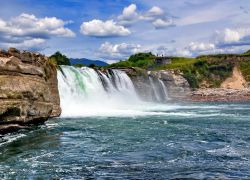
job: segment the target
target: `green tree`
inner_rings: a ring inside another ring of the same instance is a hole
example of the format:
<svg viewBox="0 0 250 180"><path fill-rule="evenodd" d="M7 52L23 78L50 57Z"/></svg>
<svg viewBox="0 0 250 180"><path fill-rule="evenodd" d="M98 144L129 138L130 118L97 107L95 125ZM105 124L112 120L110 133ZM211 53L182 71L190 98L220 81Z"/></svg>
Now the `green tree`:
<svg viewBox="0 0 250 180"><path fill-rule="evenodd" d="M53 64L60 65L71 65L70 62L69 57L68 59L65 55L61 54L58 50L56 53L49 57L51 63L52 62Z"/></svg>
<svg viewBox="0 0 250 180"><path fill-rule="evenodd" d="M154 60L157 57L150 52L148 53L139 53L132 55L127 59L129 60L122 61L109 65L109 67L138 67L148 69L148 68L152 68L154 65Z"/></svg>
<svg viewBox="0 0 250 180"><path fill-rule="evenodd" d="M98 67L94 64L90 64L89 66L88 64L88 67L93 68Z"/></svg>

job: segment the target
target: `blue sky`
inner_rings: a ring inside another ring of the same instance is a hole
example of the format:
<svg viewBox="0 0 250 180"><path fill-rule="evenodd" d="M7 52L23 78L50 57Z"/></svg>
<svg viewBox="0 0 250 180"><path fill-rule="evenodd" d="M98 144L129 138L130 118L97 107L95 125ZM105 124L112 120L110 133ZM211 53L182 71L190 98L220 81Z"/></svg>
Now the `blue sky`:
<svg viewBox="0 0 250 180"><path fill-rule="evenodd" d="M77 58L83 57L94 59L102 59L110 63L126 58L133 53L150 51L156 54L183 56L196 56L201 54L214 53L238 53L250 49L250 0L135 0L24 0L12 0L10 1L1 1L0 12L0 48L16 47L22 49L37 51L49 55L58 50L70 57Z"/></svg>

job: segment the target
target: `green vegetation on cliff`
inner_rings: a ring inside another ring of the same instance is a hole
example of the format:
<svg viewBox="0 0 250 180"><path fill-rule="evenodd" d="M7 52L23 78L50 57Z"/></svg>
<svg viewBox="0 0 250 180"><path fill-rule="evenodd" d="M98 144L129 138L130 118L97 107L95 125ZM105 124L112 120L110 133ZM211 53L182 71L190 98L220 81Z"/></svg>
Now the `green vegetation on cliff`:
<svg viewBox="0 0 250 180"><path fill-rule="evenodd" d="M230 76L231 76L233 68L234 65L232 63L220 61L213 62L202 60L198 60L198 61L191 65L185 67L181 69L184 75L184 76L187 80L192 88L198 88L203 86L206 87L219 87L224 80Z"/></svg>
<svg viewBox="0 0 250 180"><path fill-rule="evenodd" d="M247 82L250 82L250 61L242 61L244 62L240 62L239 65L240 69L242 73L242 74Z"/></svg>
<svg viewBox="0 0 250 180"><path fill-rule="evenodd" d="M220 87L221 83L227 78L231 76L234 66L239 66L240 70L241 70L243 75L247 81L250 81L250 50L242 54L223 54L207 55L199 56L195 58L175 57L170 57L172 63L166 64L158 65L160 64L155 62L156 56L151 53L140 53L130 56L128 60L112 64L108 67L114 68L135 67L151 70L177 70L182 72L184 77L186 78L192 88L207 87Z"/></svg>
<svg viewBox="0 0 250 180"><path fill-rule="evenodd" d="M58 66L59 65L71 65L70 62L69 57L68 59L65 55L61 54L58 50L57 52L49 57L49 59L50 63Z"/></svg>
<svg viewBox="0 0 250 180"><path fill-rule="evenodd" d="M250 56L250 50L246 51L246 52L241 55L243 56Z"/></svg>
<svg viewBox="0 0 250 180"><path fill-rule="evenodd" d="M232 71L234 65L232 63L220 60L212 61L209 60L204 57L195 58L173 57L172 59L172 63L167 65L163 65L156 68L159 70L161 69L176 70L180 70L183 74L183 75L187 80L192 88L198 88L202 86L211 87L219 87L222 82L228 77L231 75Z"/></svg>
<svg viewBox="0 0 250 180"><path fill-rule="evenodd" d="M153 67L154 65L154 61L156 57L157 56L153 55L150 51L150 53L140 53L130 56L128 60L126 61L121 61L117 63L112 64L108 66L109 68L132 67L139 67L144 69L148 69Z"/></svg>

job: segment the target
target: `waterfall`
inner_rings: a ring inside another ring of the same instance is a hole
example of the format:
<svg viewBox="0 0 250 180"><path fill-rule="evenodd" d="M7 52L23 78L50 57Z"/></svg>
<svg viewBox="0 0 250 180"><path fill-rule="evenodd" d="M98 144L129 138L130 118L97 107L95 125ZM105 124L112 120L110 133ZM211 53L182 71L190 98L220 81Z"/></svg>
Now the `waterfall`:
<svg viewBox="0 0 250 180"><path fill-rule="evenodd" d="M151 99L155 99L158 102L165 102L169 100L167 89L167 88L162 80L158 78L154 78L153 80L153 78L149 76L149 80L152 90L153 94L153 98Z"/></svg>
<svg viewBox="0 0 250 180"><path fill-rule="evenodd" d="M134 86L131 80L124 71L116 70L110 70L106 73L89 68L85 67L81 68L77 68L70 66L61 66L61 71L58 71L58 80L59 92L61 101L62 115L66 117L69 116L81 116L96 113L105 113L111 111L115 109L123 109L127 110L130 105L141 105L142 101L141 101L136 93Z"/></svg>
<svg viewBox="0 0 250 180"><path fill-rule="evenodd" d="M152 103L143 101L139 96L136 91L133 83L126 73L120 70L116 70L110 69L104 72L87 67L77 68L70 66L61 66L61 70L58 70L58 85L61 103L62 113L62 117L74 117L91 116L128 115L141 114L143 108L143 114L145 109L151 108ZM149 81L153 94L153 98L154 102L162 103L168 101L167 89L163 81L158 78L149 77Z"/></svg>
<svg viewBox="0 0 250 180"><path fill-rule="evenodd" d="M167 88L164 83L161 79L158 79L160 83L161 87L162 88L164 93L164 97L165 101L169 100Z"/></svg>
<svg viewBox="0 0 250 180"><path fill-rule="evenodd" d="M153 95L156 101L159 102L161 101L161 97L160 96L158 87L154 81L152 77L149 76L150 85L151 85L153 91Z"/></svg>

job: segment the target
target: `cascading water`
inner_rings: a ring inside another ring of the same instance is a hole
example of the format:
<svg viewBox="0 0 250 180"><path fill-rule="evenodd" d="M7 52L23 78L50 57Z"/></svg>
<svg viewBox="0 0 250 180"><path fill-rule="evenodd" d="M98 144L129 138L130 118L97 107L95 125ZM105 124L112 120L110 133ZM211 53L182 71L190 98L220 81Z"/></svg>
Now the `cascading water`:
<svg viewBox="0 0 250 180"><path fill-rule="evenodd" d="M165 102L169 100L167 89L164 83L161 79L157 78L153 79L153 78L149 76L149 81L152 89L153 95L153 99L155 99L155 101L160 102Z"/></svg>
<svg viewBox="0 0 250 180"><path fill-rule="evenodd" d="M153 92L153 96L154 96L156 101L159 102L161 101L161 98L159 92L158 85L157 87L154 81L150 76L149 78L150 84L152 88Z"/></svg>
<svg viewBox="0 0 250 180"><path fill-rule="evenodd" d="M165 102L166 100L167 102L170 98L169 99L167 88L164 83L161 79L158 79L159 82L163 91L164 95Z"/></svg>
<svg viewBox="0 0 250 180"><path fill-rule="evenodd" d="M103 73L100 71L96 71L93 69L85 67L81 69L69 66L61 66L61 71L58 71L58 83L61 102L62 112L62 116L67 117L95 115L104 115L112 113L119 113L120 110L129 110L129 106L133 106L137 105L139 106L143 104L136 93L135 89L132 82L128 76L123 71L115 70L109 70L108 73Z"/></svg>
<svg viewBox="0 0 250 180"><path fill-rule="evenodd" d="M158 112L154 112L155 104L152 107L152 102L146 102L140 99L131 80L125 72L118 70L113 70L109 69L106 73L86 67L78 68L70 66L61 66L61 70L58 70L58 83L62 112L62 117L72 117L95 116L129 116L151 114L158 114ZM152 79L150 77L151 88L153 89L155 102L166 102L167 94L164 83L159 80Z"/></svg>

